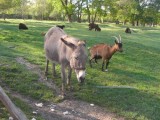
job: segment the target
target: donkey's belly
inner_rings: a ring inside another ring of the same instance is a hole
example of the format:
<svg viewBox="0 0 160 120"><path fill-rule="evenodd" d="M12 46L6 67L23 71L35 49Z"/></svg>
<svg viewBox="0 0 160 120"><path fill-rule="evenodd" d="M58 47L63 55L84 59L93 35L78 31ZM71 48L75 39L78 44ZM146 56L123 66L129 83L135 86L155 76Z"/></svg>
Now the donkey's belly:
<svg viewBox="0 0 160 120"><path fill-rule="evenodd" d="M48 59L53 62L58 63L59 63L59 56L57 52L56 51L46 50L46 55L47 59Z"/></svg>

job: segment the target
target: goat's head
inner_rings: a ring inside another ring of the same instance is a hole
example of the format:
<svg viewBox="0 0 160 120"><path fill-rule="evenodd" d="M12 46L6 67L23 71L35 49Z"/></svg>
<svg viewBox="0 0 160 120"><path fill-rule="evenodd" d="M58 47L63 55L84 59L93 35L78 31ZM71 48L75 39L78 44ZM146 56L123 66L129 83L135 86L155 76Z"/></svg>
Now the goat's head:
<svg viewBox="0 0 160 120"><path fill-rule="evenodd" d="M119 38L115 36L112 37L116 38L115 43L115 47L117 51L122 52L123 52L122 44L121 37L119 34Z"/></svg>

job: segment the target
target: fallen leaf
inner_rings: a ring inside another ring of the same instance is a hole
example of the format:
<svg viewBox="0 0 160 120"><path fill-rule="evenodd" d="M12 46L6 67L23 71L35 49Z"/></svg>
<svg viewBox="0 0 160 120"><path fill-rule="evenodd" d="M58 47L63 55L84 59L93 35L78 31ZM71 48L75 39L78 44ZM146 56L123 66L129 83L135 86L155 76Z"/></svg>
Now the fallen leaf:
<svg viewBox="0 0 160 120"><path fill-rule="evenodd" d="M64 115L68 115L71 114L67 111L63 112Z"/></svg>
<svg viewBox="0 0 160 120"><path fill-rule="evenodd" d="M36 103L34 104L38 107L42 107L43 105L43 103Z"/></svg>

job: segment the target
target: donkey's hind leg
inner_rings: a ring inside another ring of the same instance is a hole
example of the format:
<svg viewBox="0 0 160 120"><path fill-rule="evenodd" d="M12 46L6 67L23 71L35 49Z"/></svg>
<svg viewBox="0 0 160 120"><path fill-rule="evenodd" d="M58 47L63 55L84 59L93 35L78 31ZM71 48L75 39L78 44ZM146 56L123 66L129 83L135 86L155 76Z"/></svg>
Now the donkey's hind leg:
<svg viewBox="0 0 160 120"><path fill-rule="evenodd" d="M49 61L50 60L46 59L46 64L45 71L45 75L46 77L48 73L48 69Z"/></svg>
<svg viewBox="0 0 160 120"><path fill-rule="evenodd" d="M46 79L47 81L48 70L49 60L47 58L46 61L45 74Z"/></svg>

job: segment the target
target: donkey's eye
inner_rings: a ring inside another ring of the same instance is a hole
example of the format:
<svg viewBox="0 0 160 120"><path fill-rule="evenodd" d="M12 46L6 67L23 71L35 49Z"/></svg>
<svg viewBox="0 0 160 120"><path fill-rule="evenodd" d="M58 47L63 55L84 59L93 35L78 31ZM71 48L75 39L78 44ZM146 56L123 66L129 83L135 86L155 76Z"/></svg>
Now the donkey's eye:
<svg viewBox="0 0 160 120"><path fill-rule="evenodd" d="M78 60L78 57L75 57L76 60Z"/></svg>

